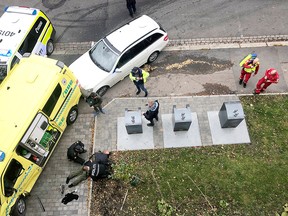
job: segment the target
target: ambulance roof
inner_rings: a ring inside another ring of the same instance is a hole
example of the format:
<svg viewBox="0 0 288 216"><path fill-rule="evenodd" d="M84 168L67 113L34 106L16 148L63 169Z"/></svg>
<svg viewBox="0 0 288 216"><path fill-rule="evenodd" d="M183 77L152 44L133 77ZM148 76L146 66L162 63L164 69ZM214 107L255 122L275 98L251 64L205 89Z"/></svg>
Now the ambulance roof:
<svg viewBox="0 0 288 216"><path fill-rule="evenodd" d="M39 9L23 7L13 6L5 8L4 14L0 18L0 61L6 62L11 56L15 52L19 45L23 40L26 34L35 20L35 18L40 11Z"/></svg>
<svg viewBox="0 0 288 216"><path fill-rule="evenodd" d="M0 140L0 152L2 151L8 154L14 149L22 137L28 127L39 110L44 106L43 101L46 101L48 96L44 97L55 89L56 84L58 80L58 76L62 70L62 68L56 65L57 60L34 55L29 56L27 59L26 57L22 58L19 64L14 66L8 79L4 80L0 88L0 99L1 103L0 108L0 129L1 133Z"/></svg>

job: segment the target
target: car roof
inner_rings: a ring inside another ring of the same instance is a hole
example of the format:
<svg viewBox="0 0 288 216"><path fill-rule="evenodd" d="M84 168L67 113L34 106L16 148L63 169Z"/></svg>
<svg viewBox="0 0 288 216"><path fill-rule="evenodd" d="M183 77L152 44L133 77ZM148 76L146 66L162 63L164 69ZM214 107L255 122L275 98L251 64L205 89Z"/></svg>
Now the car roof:
<svg viewBox="0 0 288 216"><path fill-rule="evenodd" d="M21 42L22 42L24 37L29 30L31 26L34 22L37 15L40 11L39 9L22 7L15 6L11 6L6 8L4 13L0 18L0 29L5 32L0 35L0 60L5 61L15 52Z"/></svg>
<svg viewBox="0 0 288 216"><path fill-rule="evenodd" d="M126 24L109 34L106 38L113 46L121 52L127 48L130 45L136 41L140 38L152 31L156 29L159 29L160 27L157 22L156 23L153 19L146 15L144 15Z"/></svg>

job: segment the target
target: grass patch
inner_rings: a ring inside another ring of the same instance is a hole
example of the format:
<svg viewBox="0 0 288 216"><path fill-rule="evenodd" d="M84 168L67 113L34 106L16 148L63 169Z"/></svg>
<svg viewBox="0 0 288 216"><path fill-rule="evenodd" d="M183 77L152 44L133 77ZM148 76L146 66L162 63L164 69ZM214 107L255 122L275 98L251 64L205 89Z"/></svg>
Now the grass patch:
<svg viewBox="0 0 288 216"><path fill-rule="evenodd" d="M118 155L118 165L114 166L115 173L114 178L123 179L128 185L132 175L140 176L141 182L135 187L131 187L123 209L118 215L128 215L252 215L275 215L275 212L282 212L282 205L288 201L286 193L287 186L288 152L287 138L288 132L288 117L287 113L288 101L288 96L262 96L240 97L243 107L252 145L231 145L194 148L166 149L122 152Z"/></svg>

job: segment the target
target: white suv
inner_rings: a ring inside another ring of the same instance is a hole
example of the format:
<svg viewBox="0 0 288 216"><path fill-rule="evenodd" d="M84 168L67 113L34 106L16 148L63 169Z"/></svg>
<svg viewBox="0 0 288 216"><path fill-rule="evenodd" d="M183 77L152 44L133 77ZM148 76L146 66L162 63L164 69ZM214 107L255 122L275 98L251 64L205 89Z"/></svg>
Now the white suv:
<svg viewBox="0 0 288 216"><path fill-rule="evenodd" d="M167 44L169 39L165 30L156 22L151 18L146 15L144 15L124 25L100 40L88 51L69 66L78 79L81 86L84 90L91 92L91 91L96 92L101 95L104 95L108 89L127 76L130 72L132 68L136 66L139 67L148 62L149 63L154 62L157 58L160 52Z"/></svg>

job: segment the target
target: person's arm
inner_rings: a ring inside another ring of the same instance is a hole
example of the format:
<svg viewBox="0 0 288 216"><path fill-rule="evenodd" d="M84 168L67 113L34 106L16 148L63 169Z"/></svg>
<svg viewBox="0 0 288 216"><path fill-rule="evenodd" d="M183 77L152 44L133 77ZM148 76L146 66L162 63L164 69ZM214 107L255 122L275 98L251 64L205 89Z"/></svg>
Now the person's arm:
<svg viewBox="0 0 288 216"><path fill-rule="evenodd" d="M274 76L272 80L271 78L271 82L274 83L278 83L279 81L279 74L277 73L276 72L275 77Z"/></svg>
<svg viewBox="0 0 288 216"><path fill-rule="evenodd" d="M150 74L147 72L143 70L142 71L142 75L144 83L146 83L147 79L148 78Z"/></svg>
<svg viewBox="0 0 288 216"><path fill-rule="evenodd" d="M131 72L129 75L130 80L132 81L136 81L136 77L133 76Z"/></svg>
<svg viewBox="0 0 288 216"><path fill-rule="evenodd" d="M251 60L246 61L243 65L243 68L246 68L250 69L254 67Z"/></svg>
<svg viewBox="0 0 288 216"><path fill-rule="evenodd" d="M254 73L255 76L257 73L258 73L260 65L258 64L257 63L256 69Z"/></svg>

